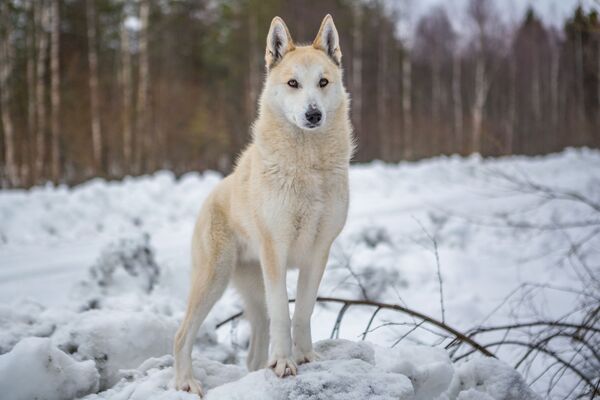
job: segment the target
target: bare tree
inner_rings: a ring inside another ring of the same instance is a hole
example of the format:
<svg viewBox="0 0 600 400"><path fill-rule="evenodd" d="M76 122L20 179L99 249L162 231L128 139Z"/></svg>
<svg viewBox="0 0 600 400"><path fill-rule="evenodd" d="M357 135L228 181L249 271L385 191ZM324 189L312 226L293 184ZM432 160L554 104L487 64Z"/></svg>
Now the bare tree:
<svg viewBox="0 0 600 400"><path fill-rule="evenodd" d="M149 0L140 0L140 21L141 23L139 35L139 63L136 120L136 138L137 142L136 163L136 167L139 171L143 170L143 162L148 168L150 159L151 135L147 132L148 128L147 120L148 104L149 74L148 45Z"/></svg>
<svg viewBox="0 0 600 400"><path fill-rule="evenodd" d="M600 125L600 30L596 32L597 48L597 71L596 73L597 79L597 123L599 127Z"/></svg>
<svg viewBox="0 0 600 400"><path fill-rule="evenodd" d="M362 130L362 59L363 37L362 24L363 18L362 5L358 2L353 5L353 22L352 39L353 43L352 62L352 94L353 92L351 107L352 105L352 114L355 126L359 132Z"/></svg>
<svg viewBox="0 0 600 400"><path fill-rule="evenodd" d="M580 124L582 125L585 119L585 104L584 61L584 54L582 32L579 28L576 32L575 49L574 53L575 59L575 76L578 100L577 115Z"/></svg>
<svg viewBox="0 0 600 400"><path fill-rule="evenodd" d="M488 25L492 14L489 0L471 0L468 8L468 12L476 27L477 47L475 66L475 89L474 100L471 108L472 118L471 147L470 151L477 152L481 152L482 148L482 127L484 115L484 110L487 100L490 83L487 75L485 57L485 53L488 47L487 36Z"/></svg>
<svg viewBox="0 0 600 400"><path fill-rule="evenodd" d="M404 140L404 157L408 159L412 158L413 150L412 118L412 63L409 52L407 51L403 54L402 61L402 100L403 118Z"/></svg>
<svg viewBox="0 0 600 400"><path fill-rule="evenodd" d="M507 125L506 142L505 146L507 154L512 154L514 148L515 130L517 110L517 68L516 57L511 57L509 61L509 80L508 85L509 89L508 98L508 112L506 124Z"/></svg>
<svg viewBox="0 0 600 400"><path fill-rule="evenodd" d="M12 42L13 36L13 31L9 13L9 3L6 1L0 5L0 20L4 28L0 35L0 102L2 125L4 136L4 150L5 172L8 185L14 185L18 184L18 173L15 158L14 127L10 111L10 103L11 93L9 80L13 69L14 58L14 47Z"/></svg>
<svg viewBox="0 0 600 400"><path fill-rule="evenodd" d="M248 83L247 106L247 111L250 122L254 119L256 111L256 99L257 101L260 82L260 62L257 56L260 52L258 42L259 44L256 16L248 12L248 46L249 50L248 59Z"/></svg>
<svg viewBox="0 0 600 400"><path fill-rule="evenodd" d="M27 133L28 139L27 143L33 143L36 132L36 41L35 36L36 24L34 16L34 4L33 0L27 0L25 4L27 25L26 34L26 67L27 89ZM34 156L35 146L28 146L23 148L23 157L27 159L27 163L22 162L23 170L22 175L24 182L26 178L29 184L33 183L32 180L35 168Z"/></svg>
<svg viewBox="0 0 600 400"><path fill-rule="evenodd" d="M461 89L462 73L461 59L457 49L455 50L453 55L452 70L452 96L454 120L454 135L456 144L455 148L460 152L464 151L463 112L462 96Z"/></svg>
<svg viewBox="0 0 600 400"><path fill-rule="evenodd" d="M36 33L37 49L36 82L36 112L37 116L36 127L36 148L34 180L38 180L43 177L43 172L45 164L46 152L46 102L45 97L46 95L44 79L46 74L46 61L48 46L48 35L47 31L49 20L49 9L46 1L42 0L34 3L34 11L37 31Z"/></svg>
<svg viewBox="0 0 600 400"><path fill-rule="evenodd" d="M121 46L121 80L123 105L122 114L123 144L124 172L131 172L132 164L132 154L133 146L131 121L132 111L132 84L131 57L129 35L126 25L127 13L124 11L122 19L120 32Z"/></svg>
<svg viewBox="0 0 600 400"><path fill-rule="evenodd" d="M92 149L94 164L96 171L102 170L102 156L103 150L99 103L98 74L98 62L96 32L96 13L94 0L87 0L86 7L87 36L88 48L89 81L92 140Z"/></svg>
<svg viewBox="0 0 600 400"><path fill-rule="evenodd" d="M50 63L51 75L51 107L52 111L51 118L51 133L52 167L52 176L55 181L59 180L61 176L60 161L60 105L61 101L60 92L60 64L59 55L60 29L59 0L52 0L52 18L51 41Z"/></svg>
<svg viewBox="0 0 600 400"><path fill-rule="evenodd" d="M386 161L390 161L391 139L392 133L386 123L388 121L387 114L388 92L388 85L387 81L388 75L388 33L385 24L381 23L379 27L378 51L377 88L377 123L379 138L380 150L379 152L382 159ZM382 12L386 12L381 4Z"/></svg>
<svg viewBox="0 0 600 400"><path fill-rule="evenodd" d="M420 20L417 27L416 36L415 52L421 62L430 67L429 70L431 74L431 93L430 97L431 105L431 120L432 124L431 135L432 136L431 143L438 151L445 151L447 147L446 144L447 132L444 131L446 125L441 122L441 118L442 112L446 111L445 104L446 95L442 77L442 69L450 60L452 56L452 50L455 45L455 34L447 14L446 9L442 6L438 6Z"/></svg>

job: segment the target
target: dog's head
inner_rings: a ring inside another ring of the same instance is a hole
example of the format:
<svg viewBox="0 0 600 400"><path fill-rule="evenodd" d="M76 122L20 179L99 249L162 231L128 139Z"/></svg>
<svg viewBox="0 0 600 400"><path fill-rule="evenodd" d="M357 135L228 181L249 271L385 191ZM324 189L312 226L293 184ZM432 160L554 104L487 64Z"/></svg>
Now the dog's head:
<svg viewBox="0 0 600 400"><path fill-rule="evenodd" d="M269 109L283 117L292 124L305 131L317 130L327 125L328 115L337 110L345 98L345 91L342 80L341 59L342 55L339 44L339 36L331 16L327 15L323 20L316 37L311 45L299 46L295 45L287 27L281 18L275 17L272 22L268 33L265 58L267 70L267 76L262 101L268 103Z"/></svg>

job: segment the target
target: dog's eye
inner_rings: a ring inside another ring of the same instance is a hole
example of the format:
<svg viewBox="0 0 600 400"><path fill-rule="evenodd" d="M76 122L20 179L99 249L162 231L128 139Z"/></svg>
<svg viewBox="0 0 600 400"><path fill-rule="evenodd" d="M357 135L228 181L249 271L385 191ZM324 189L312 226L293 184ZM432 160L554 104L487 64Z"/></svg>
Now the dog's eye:
<svg viewBox="0 0 600 400"><path fill-rule="evenodd" d="M298 88L299 85L298 84L297 80L293 79L292 79L287 82L287 83L290 87L294 88Z"/></svg>
<svg viewBox="0 0 600 400"><path fill-rule="evenodd" d="M328 85L329 81L327 79L323 78L321 79L320 79L319 83L319 87L323 88L324 87Z"/></svg>

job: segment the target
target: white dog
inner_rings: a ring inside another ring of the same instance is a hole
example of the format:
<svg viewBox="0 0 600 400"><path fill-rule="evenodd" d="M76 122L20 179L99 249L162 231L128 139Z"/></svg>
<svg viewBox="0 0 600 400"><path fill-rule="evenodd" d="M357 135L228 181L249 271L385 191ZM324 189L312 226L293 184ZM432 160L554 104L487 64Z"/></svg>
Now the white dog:
<svg viewBox="0 0 600 400"><path fill-rule="evenodd" d="M201 386L193 377L191 357L192 346L199 327L232 278L245 303L245 314L251 324L251 340L247 363L251 371L269 366L280 377L297 372L296 364L313 361L316 357L312 345L310 321L320 283L332 243L345 224L348 206L348 167L354 146L348 113L349 99L342 82L341 55L338 34L331 15L326 15L313 44L296 47L283 20L279 17L273 18L268 35L265 55L267 74L259 105L259 115L252 128L253 140L241 156L233 173L222 181L207 198L199 215L193 236L191 288L185 317L176 336L174 347L176 389L202 394ZM290 321L286 281L287 267L299 267L295 313Z"/></svg>

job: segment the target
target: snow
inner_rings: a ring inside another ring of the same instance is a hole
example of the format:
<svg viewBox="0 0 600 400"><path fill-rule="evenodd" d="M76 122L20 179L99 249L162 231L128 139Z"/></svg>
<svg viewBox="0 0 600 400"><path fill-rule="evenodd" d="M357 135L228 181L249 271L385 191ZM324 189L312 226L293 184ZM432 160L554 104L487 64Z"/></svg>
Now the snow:
<svg viewBox="0 0 600 400"><path fill-rule="evenodd" d="M192 399L196 396L172 390L173 360L170 354L174 333L183 316L188 286L190 236L197 212L209 192L222 179L217 173L190 173L178 178L165 171L153 175L110 182L98 178L74 188L49 186L0 192L0 398L66 399L85 396L89 399ZM561 153L540 157L509 157L497 159L442 157L413 163L353 165L350 172L351 204L347 226L335 242L319 295L402 304L439 319L462 331L483 323L503 324L520 317L558 318L576 308L578 297L562 291L529 291L527 298L504 298L518 287L529 284L576 287L581 281L565 259L570 243L590 235L591 227L562 230L517 230L502 226L499 222L549 224L590 219L590 207L568 200L547 201L534 194L519 192L502 173L583 194L592 199L600 199L600 151L570 148ZM374 319L365 341L361 340L374 309L359 306L348 309L338 331L340 339L329 340L340 305L319 303L312 318L313 338L321 359L300 367L298 376L277 380L268 369L248 374L244 366L250 326L242 319L215 329L215 325L242 309L238 294L229 289L205 321L194 346L194 371L209 399L358 398L433 400L539 399L526 384L546 366L532 365L530 375L523 377L511 367L520 356L509 350L493 349L502 361L474 355L454 365L436 337L403 315L383 310ZM584 243L587 260L595 266L600 260L597 239ZM292 270L289 277L289 295L293 298L297 273ZM541 394L546 387L542 378L531 388ZM440 296L440 277L443 283L443 315Z"/></svg>
<svg viewBox="0 0 600 400"><path fill-rule="evenodd" d="M207 400L258 400L265 399L282 400L286 399L295 400L313 399L318 400L330 399L335 400L354 400L364 399L387 400L398 400L413 399L413 388L408 378L400 374L387 372L379 370L370 364L358 359L323 360L300 366L296 377L280 379L269 371L261 370L249 374L237 381L219 387L209 392L206 397Z"/></svg>
<svg viewBox="0 0 600 400"><path fill-rule="evenodd" d="M475 399L516 400L542 400L541 396L534 393L523 381L519 373L512 368L501 361L490 358L480 358L471 360L461 365L456 372L448 392L449 398L457 398L458 400Z"/></svg>
<svg viewBox="0 0 600 400"><path fill-rule="evenodd" d="M2 391L2 398L6 400L57 399L66 399L78 397L97 390L99 377L93 361L77 362L53 345L50 339L30 337L22 340L9 352L0 357L0 387Z"/></svg>

